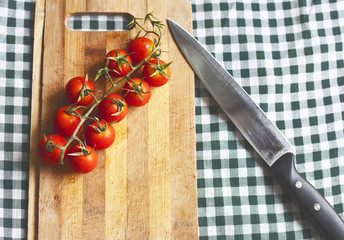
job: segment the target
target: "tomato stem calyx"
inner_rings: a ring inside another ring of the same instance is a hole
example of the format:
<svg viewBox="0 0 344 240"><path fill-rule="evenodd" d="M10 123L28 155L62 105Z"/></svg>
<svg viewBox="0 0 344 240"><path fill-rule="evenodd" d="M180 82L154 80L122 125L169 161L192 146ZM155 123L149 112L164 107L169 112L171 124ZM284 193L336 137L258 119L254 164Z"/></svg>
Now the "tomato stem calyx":
<svg viewBox="0 0 344 240"><path fill-rule="evenodd" d="M69 115L73 115L79 117L81 120L82 116L77 110L80 108L85 108L85 106L81 106L73 105L73 104L69 106L65 109L65 112Z"/></svg>
<svg viewBox="0 0 344 240"><path fill-rule="evenodd" d="M79 144L78 147L80 150L80 152L69 153L66 155L71 156L80 156L91 155L94 149L93 147L91 151L88 151L87 147L85 147L87 146L83 144Z"/></svg>
<svg viewBox="0 0 344 240"><path fill-rule="evenodd" d="M161 74L168 79L170 79L165 72L165 70L173 63L171 62L165 64L161 64L160 58L159 60L158 58L158 63L157 65L153 63L149 62L146 62L151 65L152 68L154 68L155 72L150 75L149 77L151 77L158 74Z"/></svg>
<svg viewBox="0 0 344 240"><path fill-rule="evenodd" d="M110 115L112 116L116 116L120 114L123 108L124 106L125 108L125 104L123 100L123 96L122 99L118 99L106 98L104 99L108 99L112 101L111 102L109 106L109 110L113 104L117 105L117 112L116 112Z"/></svg>
<svg viewBox="0 0 344 240"><path fill-rule="evenodd" d="M94 94L91 93L95 93L100 91L89 89L87 88L88 78L88 74L86 74L85 79L85 81L81 90L80 91L79 96L76 102L76 104L82 102L86 96L90 95L95 98Z"/></svg>
<svg viewBox="0 0 344 240"><path fill-rule="evenodd" d="M104 132L107 128L109 124L105 121L102 122L104 122L104 126L102 125L100 121L97 117L93 117L94 123L89 125L90 126L98 133L100 133Z"/></svg>
<svg viewBox="0 0 344 240"><path fill-rule="evenodd" d="M133 89L124 88L122 89L126 91L126 96L129 92L136 93L140 99L143 104L144 102L142 96L142 94L147 94L151 91L144 91L142 87L142 84L144 80L142 79L139 84L138 84L130 78L128 78L127 82L130 86Z"/></svg>
<svg viewBox="0 0 344 240"><path fill-rule="evenodd" d="M51 139L53 138L51 137L50 136L47 140L47 138L44 134L45 142L45 147L48 152L53 152L53 151L55 148L59 148L59 146L55 145Z"/></svg>

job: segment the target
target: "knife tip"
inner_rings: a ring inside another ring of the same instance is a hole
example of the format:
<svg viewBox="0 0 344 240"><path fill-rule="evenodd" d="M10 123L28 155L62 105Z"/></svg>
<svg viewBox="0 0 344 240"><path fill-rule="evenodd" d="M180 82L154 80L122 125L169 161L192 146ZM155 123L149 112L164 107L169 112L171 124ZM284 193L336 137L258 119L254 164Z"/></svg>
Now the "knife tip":
<svg viewBox="0 0 344 240"><path fill-rule="evenodd" d="M174 22L171 18L167 18L167 23L170 24Z"/></svg>
<svg viewBox="0 0 344 240"><path fill-rule="evenodd" d="M174 27L175 29L175 26L179 26L175 21L170 18L167 18L167 23L169 27L169 28Z"/></svg>

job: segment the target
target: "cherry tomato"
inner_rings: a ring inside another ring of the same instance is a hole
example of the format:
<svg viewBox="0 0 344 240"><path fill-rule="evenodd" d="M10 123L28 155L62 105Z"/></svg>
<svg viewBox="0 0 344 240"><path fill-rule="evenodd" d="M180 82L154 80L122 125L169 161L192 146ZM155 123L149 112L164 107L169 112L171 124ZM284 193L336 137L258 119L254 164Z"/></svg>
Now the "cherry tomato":
<svg viewBox="0 0 344 240"><path fill-rule="evenodd" d="M38 153L41 160L43 162L50 165L55 165L59 164L59 158L61 151L60 149L54 146L55 145L61 147L62 147L67 143L66 139L58 135L50 135L43 137L40 141L38 145Z"/></svg>
<svg viewBox="0 0 344 240"><path fill-rule="evenodd" d="M57 110L54 116L53 121L53 125L56 132L64 137L70 137L73 133L78 125L80 121L80 119L72 109L72 108L68 106L64 106ZM75 111L79 114L81 113L77 110L73 110ZM81 129L80 127L79 132Z"/></svg>
<svg viewBox="0 0 344 240"><path fill-rule="evenodd" d="M149 61L149 63L144 64L143 72L142 72L144 79L149 85L154 87L158 87L162 86L167 83L171 75L169 64L167 64L163 61L158 59L154 59Z"/></svg>
<svg viewBox="0 0 344 240"><path fill-rule="evenodd" d="M95 93L95 88L93 83L91 80L87 80L86 87L85 84L86 78L84 77L73 77L67 84L65 88L65 95L67 99L71 104L75 104L79 106L86 106L90 104L94 99L92 96L93 95L94 97Z"/></svg>
<svg viewBox="0 0 344 240"><path fill-rule="evenodd" d="M86 144L86 148L82 147L79 145L74 145L74 146L70 148L66 156L69 165L75 172L85 174L85 173L89 173L91 171L96 167L98 159L98 156L95 150L91 147L87 145Z"/></svg>
<svg viewBox="0 0 344 240"><path fill-rule="evenodd" d="M126 100L128 104L135 107L139 107L144 105L148 103L150 99L151 95L151 89L148 83L143 80L139 78L134 78L126 82L123 88L123 92Z"/></svg>
<svg viewBox="0 0 344 240"><path fill-rule="evenodd" d="M100 150L102 150L108 148L114 142L115 138L115 131L112 125L108 125L105 121L101 120L100 119L99 124L96 122L91 123L86 129L85 132L85 137L87 144L95 149Z"/></svg>
<svg viewBox="0 0 344 240"><path fill-rule="evenodd" d="M131 56L124 57L129 54L124 51L120 49L114 49L116 50L112 50L106 55L105 64L107 63L108 57L117 59L117 61L109 59L108 69L112 70L110 71L109 72L110 76L117 78L125 76L131 69L132 61L130 57ZM127 64L130 63L130 65Z"/></svg>
<svg viewBox="0 0 344 240"><path fill-rule="evenodd" d="M128 46L128 51L129 53L133 53L131 56L132 61L137 64L147 57L151 52L153 48L154 43L149 39L145 37L137 37L130 42Z"/></svg>
<svg viewBox="0 0 344 240"><path fill-rule="evenodd" d="M99 103L98 108L98 113L101 118L110 123L115 121L118 122L122 120L126 117L128 110L128 105L125 99L122 99L121 95L113 94L109 94L106 98Z"/></svg>

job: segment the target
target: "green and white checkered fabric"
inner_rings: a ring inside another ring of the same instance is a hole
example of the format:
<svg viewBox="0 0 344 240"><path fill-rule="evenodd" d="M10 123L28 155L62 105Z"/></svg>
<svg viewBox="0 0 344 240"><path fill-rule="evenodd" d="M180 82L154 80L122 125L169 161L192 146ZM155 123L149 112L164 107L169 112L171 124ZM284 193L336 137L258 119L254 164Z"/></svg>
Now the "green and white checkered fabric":
<svg viewBox="0 0 344 240"><path fill-rule="evenodd" d="M121 14L101 14L97 15L93 14L80 14L76 15L73 15L66 20L66 26L71 29L78 31L105 31L114 30L119 31L126 30L130 30L130 28L126 25L132 20L131 15Z"/></svg>
<svg viewBox="0 0 344 240"><path fill-rule="evenodd" d="M295 147L297 168L328 200L339 214L344 218L344 136L343 132L344 102L344 53L343 49L344 29L344 1L207 1L193 0L193 17L194 35L225 67L281 130ZM196 114L199 226L200 239L319 239L319 234L309 223L272 175L267 166L233 125L200 82L196 80Z"/></svg>
<svg viewBox="0 0 344 240"><path fill-rule="evenodd" d="M343 47L344 31L344 2L331 0L326 1L288 0L267 1L191 0L193 15L194 36L218 59L281 130L296 148L296 166L300 173L314 185L334 207L340 216L344 218L344 53ZM200 239L274 239L321 239L317 231L312 227L273 176L266 165L223 112L196 77L196 113L199 231ZM28 169L31 77L33 32L34 0L1 1L0 4L0 166L0 239L26 239ZM76 17L67 22L68 27L80 30L100 30L124 28L125 24L109 16Z"/></svg>
<svg viewBox="0 0 344 240"><path fill-rule="evenodd" d="M29 151L30 109L32 62L32 36L34 5L33 1L0 1L0 239L26 239L27 213L28 166Z"/></svg>

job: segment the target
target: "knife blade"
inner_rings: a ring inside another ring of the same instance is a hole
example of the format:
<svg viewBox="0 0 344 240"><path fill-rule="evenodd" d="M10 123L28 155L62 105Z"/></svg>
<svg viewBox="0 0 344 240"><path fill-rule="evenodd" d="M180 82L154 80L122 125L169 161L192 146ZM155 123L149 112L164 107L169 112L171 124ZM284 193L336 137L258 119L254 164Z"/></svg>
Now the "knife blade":
<svg viewBox="0 0 344 240"><path fill-rule="evenodd" d="M323 236L329 239L340 240L344 239L344 224L343 220L321 194L305 179L300 175L296 169L294 160L295 152L294 148L276 126L270 121L266 115L239 84L234 79L222 65L190 34L173 20L167 19L168 25L176 44L193 70L219 105L234 124L271 169L274 174L280 181L309 220Z"/></svg>

